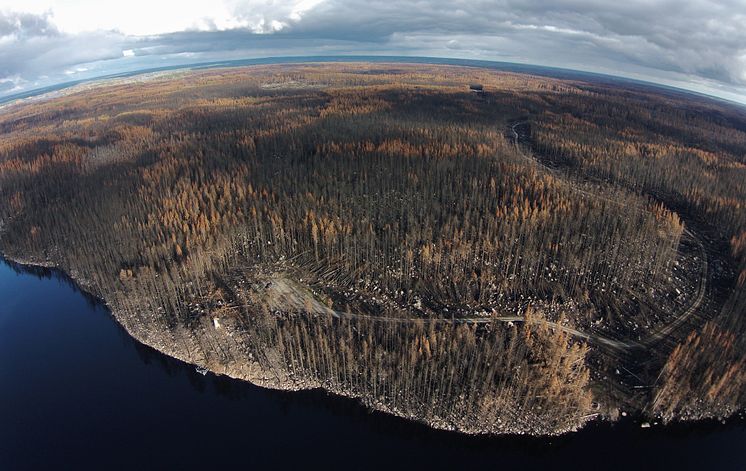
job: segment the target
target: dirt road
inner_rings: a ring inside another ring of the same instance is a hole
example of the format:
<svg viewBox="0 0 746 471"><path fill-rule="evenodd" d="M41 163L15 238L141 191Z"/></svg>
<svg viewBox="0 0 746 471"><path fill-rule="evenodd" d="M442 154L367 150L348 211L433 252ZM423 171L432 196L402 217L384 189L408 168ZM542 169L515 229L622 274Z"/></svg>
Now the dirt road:
<svg viewBox="0 0 746 471"><path fill-rule="evenodd" d="M260 299L271 311L303 313L307 315L330 315L335 318L354 319L365 319L375 322L404 324L411 323L436 324L440 323L485 324L496 322L514 323L519 322L526 322L526 318L520 315L462 317L456 318L426 318L374 316L334 310L318 300L310 289L278 273L255 286L256 293ZM645 348L667 337L690 318L698 310L705 298L707 287L708 265L707 255L703 244L696 234L686 228L685 233L697 243L700 253L700 274L697 291L690 305L679 314L669 323L639 341L614 339L601 335L582 331L569 326L545 320L534 320L582 339L596 345L610 348L617 351ZM510 127L514 142L520 155L559 177L564 178L557 169L553 169L525 154L520 147L520 136L516 128L526 122L517 122ZM616 201L573 186L577 191L587 197L605 200L614 204L620 204ZM249 305L227 305L224 309L241 309Z"/></svg>

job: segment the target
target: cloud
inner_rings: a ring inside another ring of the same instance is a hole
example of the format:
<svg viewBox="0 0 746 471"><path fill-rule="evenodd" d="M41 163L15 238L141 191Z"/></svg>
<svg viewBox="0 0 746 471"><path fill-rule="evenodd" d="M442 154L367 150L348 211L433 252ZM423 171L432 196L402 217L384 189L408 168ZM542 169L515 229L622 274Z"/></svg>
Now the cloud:
<svg viewBox="0 0 746 471"><path fill-rule="evenodd" d="M63 5L88 5L89 0L77 0L43 9L45 0L36 0L38 13L0 13L0 79L13 77L14 88L39 82L43 74L49 82L82 65L96 63L86 74L150 64L163 65L191 60L212 60L270 55L365 54L431 55L526 62L618 74L686 85L707 91L738 93L746 100L746 0L632 0L599 2L592 0L345 0L226 0L209 5L195 2L159 2L158 14L171 7L177 18L158 31L158 21L150 21L146 30L156 34L137 36L120 31L137 31L137 18L122 19L120 28L115 14L91 25L112 25L117 28L87 30L80 24L74 32L65 20L78 10L63 10ZM129 3L116 3L116 11L125 11ZM130 0L146 4L145 0Z"/></svg>
<svg viewBox="0 0 746 471"><path fill-rule="evenodd" d="M649 1L629 0L604 2L577 0L532 0L524 1L504 0L440 1L400 0L396 2L381 0L330 0L307 12L301 21L292 23L283 32L299 32L333 38L363 38L369 41L383 42L402 35L431 36L447 39L451 34L471 38L475 47L496 43L513 48L522 55L545 63L550 58L559 65L564 61L574 64L617 63L619 68L631 65L695 75L736 85L746 85L746 63L743 58L746 51L746 2L735 1L717 3L705 0L671 1Z"/></svg>
<svg viewBox="0 0 746 471"><path fill-rule="evenodd" d="M57 29L49 20L49 13L45 13L40 15L27 13L9 12L0 12L0 38L7 38L11 37L20 39L30 37L47 37L60 35Z"/></svg>

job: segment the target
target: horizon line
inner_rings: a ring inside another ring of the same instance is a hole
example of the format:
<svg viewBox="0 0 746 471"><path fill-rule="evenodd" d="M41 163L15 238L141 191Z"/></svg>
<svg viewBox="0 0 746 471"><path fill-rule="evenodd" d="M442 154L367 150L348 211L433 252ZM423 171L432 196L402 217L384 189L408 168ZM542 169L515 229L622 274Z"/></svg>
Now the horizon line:
<svg viewBox="0 0 746 471"><path fill-rule="evenodd" d="M608 73L528 63L448 57L422 56L339 54L335 55L269 56L262 57L208 61L152 67L101 75L58 83L6 95L0 94L0 105L6 105L15 101L27 99L89 83L136 76L151 73L174 70L196 70L226 67L227 68L256 65L274 65L298 63L369 62L385 62L460 66L499 70L517 73L531 74L558 79L583 80L584 75L600 79L619 81L661 89L663 91L681 93L735 106L742 110L746 109L746 101L742 102L709 93L645 79L636 78ZM510 70L524 68L528 70Z"/></svg>

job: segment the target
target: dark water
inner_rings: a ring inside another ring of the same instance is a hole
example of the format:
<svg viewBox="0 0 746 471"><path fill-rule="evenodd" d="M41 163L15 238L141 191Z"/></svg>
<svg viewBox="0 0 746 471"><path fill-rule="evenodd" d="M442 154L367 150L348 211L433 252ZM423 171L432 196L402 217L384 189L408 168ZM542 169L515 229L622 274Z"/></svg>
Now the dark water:
<svg viewBox="0 0 746 471"><path fill-rule="evenodd" d="M509 469L698 469L746 469L746 426L742 423L642 430L634 424L596 426L560 439L472 438L443 432L367 410L352 401L315 392L287 393L266 390L222 377L199 375L193 368L136 343L111 319L106 309L76 290L65 278L47 270L26 270L0 261L0 470L33 469L176 469L224 467L246 469L306 468Z"/></svg>

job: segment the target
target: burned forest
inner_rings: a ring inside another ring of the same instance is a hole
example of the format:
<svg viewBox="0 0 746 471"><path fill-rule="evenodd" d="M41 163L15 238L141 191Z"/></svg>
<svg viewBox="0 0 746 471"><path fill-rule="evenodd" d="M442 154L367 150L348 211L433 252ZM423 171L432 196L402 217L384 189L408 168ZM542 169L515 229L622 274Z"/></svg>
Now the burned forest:
<svg viewBox="0 0 746 471"><path fill-rule="evenodd" d="M348 63L273 65L157 73L138 79L115 79L0 107L0 251L11 260L60 268L109 306L114 317L136 340L194 365L267 387L292 390L316 388L356 398L367 406L441 428L469 433L560 434L596 419L615 420L622 412L661 422L727 417L746 406L746 110L735 105L635 83L560 79L456 66Z"/></svg>

